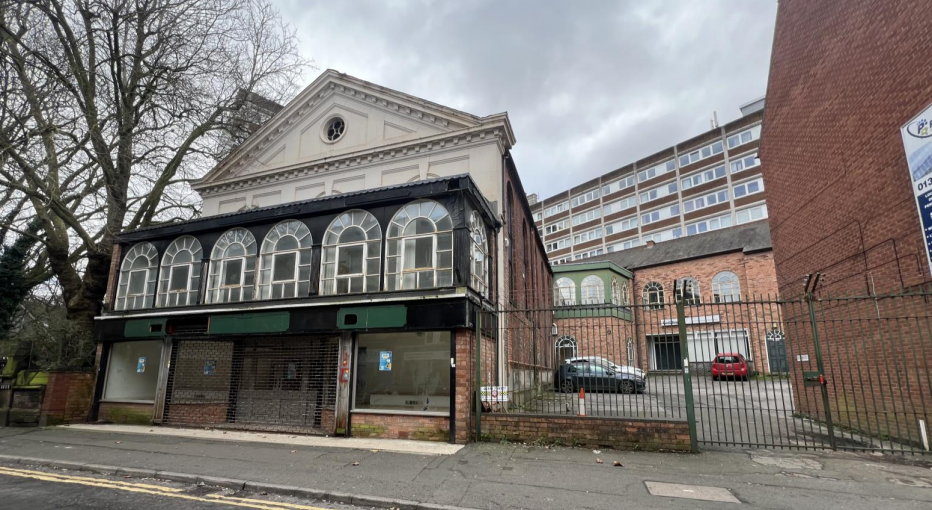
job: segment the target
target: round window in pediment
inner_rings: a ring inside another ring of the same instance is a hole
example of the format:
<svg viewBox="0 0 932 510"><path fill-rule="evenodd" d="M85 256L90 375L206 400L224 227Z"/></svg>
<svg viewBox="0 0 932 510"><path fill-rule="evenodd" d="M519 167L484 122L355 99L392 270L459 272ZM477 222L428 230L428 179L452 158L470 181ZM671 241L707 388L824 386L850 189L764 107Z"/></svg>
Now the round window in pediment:
<svg viewBox="0 0 932 510"><path fill-rule="evenodd" d="M337 142L344 134L346 126L344 119L341 117L334 117L325 124L324 136L328 142Z"/></svg>

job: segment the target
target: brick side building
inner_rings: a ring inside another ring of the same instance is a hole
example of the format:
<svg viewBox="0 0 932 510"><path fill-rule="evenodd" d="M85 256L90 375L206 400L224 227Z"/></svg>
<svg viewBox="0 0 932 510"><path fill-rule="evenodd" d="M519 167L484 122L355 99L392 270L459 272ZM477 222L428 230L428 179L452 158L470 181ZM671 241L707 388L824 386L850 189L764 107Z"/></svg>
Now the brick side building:
<svg viewBox="0 0 932 510"><path fill-rule="evenodd" d="M862 294L885 293L913 287L931 280L899 128L932 102L932 62L927 57L932 50L932 2L876 0L784 0L779 5L767 95L761 151L777 273L782 293L788 296L801 294L806 273L824 272L822 290Z"/></svg>
<svg viewBox="0 0 932 510"><path fill-rule="evenodd" d="M559 351L567 345L575 345L579 356L600 356L618 364L626 364L648 370L680 370L682 366L675 307L675 300L684 299L691 363L699 364L700 370L720 352L740 352L747 357L753 370L761 372L787 371L782 320L778 306L763 303L777 298L777 287L767 221L750 224L621 251L578 263L555 266L555 295L560 306L560 298L572 284L567 281L568 275L576 275L574 283L579 285L588 274L598 274L606 263L617 269L619 285L618 297L609 298L613 293L605 291L606 301L631 309L621 318L591 317L581 313L557 321L559 332L554 348ZM575 302L563 304L589 311L584 283Z"/></svg>
<svg viewBox="0 0 932 510"><path fill-rule="evenodd" d="M821 360L816 365L815 355L794 360L794 396L797 412L843 425L865 436L894 439L904 444L920 444L921 422L932 419L932 407L927 398L932 390L927 365L932 356L928 295L917 292L932 280L900 129L932 102L932 2L888 0L780 0L777 16L761 148L777 278L784 299L803 295L808 275L820 273L813 306L821 339ZM795 347L800 354L819 352L804 305L787 310L785 320L801 324ZM824 376L825 385L801 384L804 373ZM908 367L891 366L890 359L913 360ZM829 299L837 295L865 297L861 299Z"/></svg>

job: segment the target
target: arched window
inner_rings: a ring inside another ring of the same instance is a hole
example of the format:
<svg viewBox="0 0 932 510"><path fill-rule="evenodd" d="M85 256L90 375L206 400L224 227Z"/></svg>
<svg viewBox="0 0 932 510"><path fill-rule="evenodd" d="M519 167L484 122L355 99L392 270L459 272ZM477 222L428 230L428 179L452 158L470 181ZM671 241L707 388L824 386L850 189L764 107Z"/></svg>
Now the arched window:
<svg viewBox="0 0 932 510"><path fill-rule="evenodd" d="M630 306L632 303L630 293L629 285L626 280L621 287L621 304L624 306Z"/></svg>
<svg viewBox="0 0 932 510"><path fill-rule="evenodd" d="M489 282L489 254L486 226L481 217L476 210L470 216L470 222L469 226L471 241L471 280L473 289L483 295L486 295Z"/></svg>
<svg viewBox="0 0 932 510"><path fill-rule="evenodd" d="M695 278L689 277L678 279L676 289L676 300L678 301L682 300L685 305L697 305L701 304L700 290L698 281Z"/></svg>
<svg viewBox="0 0 932 510"><path fill-rule="evenodd" d="M378 290L379 286L381 247L381 228L373 215L363 210L351 210L340 215L332 221L324 236L321 272L320 293L324 295L355 293Z"/></svg>
<svg viewBox="0 0 932 510"><path fill-rule="evenodd" d="M556 280L554 284L554 304L557 306L572 306L576 304L576 287L574 282L570 278L562 277Z"/></svg>
<svg viewBox="0 0 932 510"><path fill-rule="evenodd" d="M273 299L297 297L309 295L310 281L312 237L306 225L299 220L286 220L274 226L266 236L260 248L259 283L259 299Z"/></svg>
<svg viewBox="0 0 932 510"><path fill-rule="evenodd" d="M616 277L612 277L611 284L611 303L617 306L622 304L622 302L619 285L618 281Z"/></svg>
<svg viewBox="0 0 932 510"><path fill-rule="evenodd" d="M393 217L388 229L385 286L385 290L404 290L452 286L452 251L453 247L452 228L452 220L446 209L440 204L431 200L419 200L402 207Z"/></svg>
<svg viewBox="0 0 932 510"><path fill-rule="evenodd" d="M571 336L562 336L555 342L556 359L557 363L562 364L573 358L577 357L577 342L575 338Z"/></svg>
<svg viewBox="0 0 932 510"><path fill-rule="evenodd" d="M151 243L138 243L128 250L122 262L115 306L116 310L132 310L152 307L156 288L156 277L158 261L158 254L156 248Z"/></svg>
<svg viewBox="0 0 932 510"><path fill-rule="evenodd" d="M605 301L604 288L604 283L602 279L595 275L588 275L581 281L582 305L592 305L603 304Z"/></svg>
<svg viewBox="0 0 932 510"><path fill-rule="evenodd" d="M157 306L162 307L191 305L197 304L200 280L202 249L201 245L197 239L191 236L182 236L171 243L164 253L162 261L159 280Z"/></svg>
<svg viewBox="0 0 932 510"><path fill-rule="evenodd" d="M650 308L655 309L662 308L664 301L664 290L662 284L655 282L650 282L645 285L643 292L643 302Z"/></svg>
<svg viewBox="0 0 932 510"><path fill-rule="evenodd" d="M212 250L208 274L207 303L221 303L247 301L253 299L255 280L255 269L257 250L257 244L253 235L247 230L243 228L234 228L226 232L217 240Z"/></svg>
<svg viewBox="0 0 932 510"><path fill-rule="evenodd" d="M714 302L719 303L726 303L740 300L740 285L738 277L735 273L728 271L723 271L716 274L712 280L712 290Z"/></svg>

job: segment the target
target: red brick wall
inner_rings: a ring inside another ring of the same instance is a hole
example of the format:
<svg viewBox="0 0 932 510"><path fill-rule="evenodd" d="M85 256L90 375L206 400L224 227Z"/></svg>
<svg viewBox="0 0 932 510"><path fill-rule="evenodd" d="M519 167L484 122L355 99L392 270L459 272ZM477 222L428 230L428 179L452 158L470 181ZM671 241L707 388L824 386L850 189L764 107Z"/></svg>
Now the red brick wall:
<svg viewBox="0 0 932 510"><path fill-rule="evenodd" d="M228 403L194 403L190 404L178 403L173 403L168 406L168 411L165 415L171 424L197 425L206 424L224 424L227 420Z"/></svg>
<svg viewBox="0 0 932 510"><path fill-rule="evenodd" d="M449 441L449 431L450 423L448 417L397 415L357 412L353 412L351 418L351 436L355 437L444 441Z"/></svg>
<svg viewBox="0 0 932 510"><path fill-rule="evenodd" d="M769 77L761 152L777 272L782 293L789 297L803 292L803 275L818 271L826 274L822 290L867 294L875 289L879 293L913 286L931 280L899 128L932 101L932 36L932 2L876 0L780 0Z"/></svg>
<svg viewBox="0 0 932 510"><path fill-rule="evenodd" d="M519 178L507 169L503 174L505 194L505 201L502 234L506 242L503 264L505 296L501 297L500 302L521 309L545 306L552 279L547 257L540 241L530 209L526 204L526 197ZM509 293L513 284L514 294ZM512 273L515 279L512 284Z"/></svg>
<svg viewBox="0 0 932 510"><path fill-rule="evenodd" d="M718 323L689 326L687 331L710 331L722 329L747 329L754 370L768 372L769 366L767 362L765 336L767 331L775 327L783 330L780 310L776 304L749 305L713 303L712 278L721 271L731 271L739 277L741 298L757 301L777 298L778 290L772 252L766 251L745 255L742 251L635 270L632 296L636 304L643 304L643 289L648 282L656 282L663 285L666 303L673 303L674 283L678 278L693 277L699 282L699 289L703 306L685 306L686 317L718 315L720 319ZM651 311L644 308L637 308L639 329L638 342L638 361L648 367L650 352L646 339L647 335L677 335L679 330L674 326L662 326L664 320L676 319L676 310L671 304L661 310Z"/></svg>
<svg viewBox="0 0 932 510"><path fill-rule="evenodd" d="M93 399L95 377L93 373L85 372L50 372L44 396L40 418L40 424L54 425L66 423L82 423L87 421L90 412Z"/></svg>
<svg viewBox="0 0 932 510"><path fill-rule="evenodd" d="M588 417L560 417L531 415L483 414L481 421L483 440L492 441L506 440L517 442L532 442L559 443L565 445L591 445L632 450L666 450L689 451L690 447L688 424L684 421L676 421L637 419L627 419L623 420Z"/></svg>

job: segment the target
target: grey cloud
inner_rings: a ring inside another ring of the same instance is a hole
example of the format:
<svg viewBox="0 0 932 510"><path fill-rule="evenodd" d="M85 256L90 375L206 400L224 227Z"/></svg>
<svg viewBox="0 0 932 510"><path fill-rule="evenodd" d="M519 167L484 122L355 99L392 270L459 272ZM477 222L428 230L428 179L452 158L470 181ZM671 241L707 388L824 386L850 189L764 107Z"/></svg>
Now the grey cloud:
<svg viewBox="0 0 932 510"><path fill-rule="evenodd" d="M562 1L319 1L279 0L279 6L286 18L296 26L306 55L315 59L321 68L332 68L480 116L508 110L518 141L513 152L526 189L547 196L662 149L707 130L713 109L723 123L739 116L738 105L765 93L776 5L776 0Z"/></svg>

